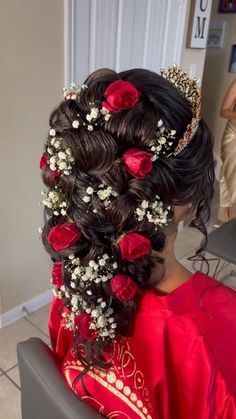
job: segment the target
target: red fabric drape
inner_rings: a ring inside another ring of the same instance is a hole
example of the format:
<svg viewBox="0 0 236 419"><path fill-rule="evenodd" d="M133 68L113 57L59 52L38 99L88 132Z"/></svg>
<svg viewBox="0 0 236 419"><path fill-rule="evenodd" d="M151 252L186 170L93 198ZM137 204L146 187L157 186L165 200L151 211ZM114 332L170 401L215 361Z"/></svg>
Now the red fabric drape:
<svg viewBox="0 0 236 419"><path fill-rule="evenodd" d="M83 369L73 353L72 333L64 328L62 319L63 305L62 300L55 298L52 303L49 322L49 327L53 348L60 360L62 371L68 384L81 398L108 418L178 419L236 419L236 292L201 273L196 273L190 279L167 296L159 296L152 290L144 292L140 308L135 321L134 335L128 339L124 338L115 345L112 357L113 367L106 371L100 371L93 367L82 379L77 379Z"/></svg>

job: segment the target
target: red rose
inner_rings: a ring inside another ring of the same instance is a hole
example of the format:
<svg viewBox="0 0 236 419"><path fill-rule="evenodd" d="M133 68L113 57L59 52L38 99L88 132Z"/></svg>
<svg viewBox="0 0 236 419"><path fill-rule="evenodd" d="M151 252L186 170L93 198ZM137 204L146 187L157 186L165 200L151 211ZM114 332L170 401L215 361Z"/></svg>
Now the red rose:
<svg viewBox="0 0 236 419"><path fill-rule="evenodd" d="M135 282L129 277L125 275L119 274L117 275L116 275L111 279L110 284L112 290L115 295L119 300L124 301L132 299L135 295L138 287L137 286Z"/></svg>
<svg viewBox="0 0 236 419"><path fill-rule="evenodd" d="M122 256L122 258L131 261L135 260L143 256L150 254L151 250L151 244L150 240L136 233L128 233L127 235L123 236L123 238L119 241L119 245Z"/></svg>
<svg viewBox="0 0 236 419"><path fill-rule="evenodd" d="M98 335L97 331L93 329L90 328L90 326L93 321L92 316L86 313L82 313L75 317L75 325L77 328L80 335L85 339L89 341L92 341L96 339Z"/></svg>
<svg viewBox="0 0 236 419"><path fill-rule="evenodd" d="M54 171L50 169L50 173L53 179L56 180L60 177L61 173L59 170L56 170Z"/></svg>
<svg viewBox="0 0 236 419"><path fill-rule="evenodd" d="M104 94L106 101L102 101L102 106L108 110L114 112L118 112L122 110L129 109L136 105L142 93L138 91L135 86L128 82L122 80L118 80L110 84L107 88Z"/></svg>
<svg viewBox="0 0 236 419"><path fill-rule="evenodd" d="M40 169L43 169L47 163L48 162L47 158L47 154L45 153L43 153L41 158L40 161L40 165L39 163Z"/></svg>
<svg viewBox="0 0 236 419"><path fill-rule="evenodd" d="M62 270L62 262L55 262L53 266L52 275L52 281L54 285L56 285L59 289L63 285L64 281Z"/></svg>
<svg viewBox="0 0 236 419"><path fill-rule="evenodd" d="M52 247L57 251L68 248L72 246L80 239L81 235L77 227L74 223L66 222L67 223L59 224L51 229L48 235L48 240Z"/></svg>
<svg viewBox="0 0 236 419"><path fill-rule="evenodd" d="M43 153L41 158L40 160L40 164L39 164L41 171L46 166L48 162L47 155L46 153ZM53 179L53 180L57 180L60 176L61 174L59 170L51 171L53 170L49 169L50 174Z"/></svg>
<svg viewBox="0 0 236 419"><path fill-rule="evenodd" d="M153 155L150 153L136 149L133 148L126 151L123 155L124 166L129 173L135 177L143 179L146 175L148 173L152 170L152 159Z"/></svg>

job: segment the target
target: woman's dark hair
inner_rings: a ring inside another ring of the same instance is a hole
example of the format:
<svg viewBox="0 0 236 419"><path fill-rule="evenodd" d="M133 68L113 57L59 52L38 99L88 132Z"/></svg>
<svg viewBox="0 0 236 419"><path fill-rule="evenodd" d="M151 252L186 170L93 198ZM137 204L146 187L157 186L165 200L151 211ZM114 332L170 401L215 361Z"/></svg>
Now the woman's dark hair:
<svg viewBox="0 0 236 419"><path fill-rule="evenodd" d="M91 260L105 253L113 256L118 265L119 273L130 274L141 290L156 286L164 274L164 263L161 253L165 245L165 230L161 229L155 230L154 226L146 220L138 222L134 215L134 210L142 200L152 201L157 194L165 205L183 205L191 202L195 208L196 215L193 224L205 233L204 223L208 221L210 213L210 204L213 193L214 170L212 137L204 121L200 121L196 134L189 145L178 156L161 157L153 163L153 170L143 179L134 178L125 169L121 161L122 154L130 147L148 151L151 141L155 135L157 122L161 118L167 128L176 130L176 136L171 150L174 150L193 116L190 105L170 82L154 72L142 69L134 69L117 73L109 69L100 69L91 74L85 82L88 87L83 93L78 101L72 100L63 101L51 114L50 125L63 140L66 146L70 148L75 159L71 175L61 176L57 184L63 191L69 204L67 212L82 234L82 238L73 251L86 264ZM115 113L107 122L90 132L84 125L75 130L71 124L80 115L85 119L91 108L92 103L101 103L104 97L104 93L109 84L120 79L131 83L142 93L139 102L131 109ZM118 336L131 336L136 312L138 308L138 299L127 301L120 301L115 297L107 283L93 284L93 295L84 294L82 289L72 289L88 302L100 297L110 301L116 323ZM117 238L124 232L138 232L149 239L155 251L160 252L160 257L156 262L160 268L154 280L150 274L154 264L152 256L145 256L132 262L121 259ZM107 364L103 356L104 349L109 350L109 345L101 340L87 341L77 334L74 341L74 346L78 357L85 367L94 366L106 367ZM82 201L89 185L97 186L101 181L111 186L118 194L107 210L101 207L97 213L93 213L93 207ZM45 208L45 225L43 231L43 242L53 261L62 261L64 268L64 278L66 286L70 289L70 276L66 264L69 250L55 252L46 238L51 228L65 221L62 216L55 216L52 210ZM49 166L43 168L43 179L47 187L54 189L55 182L50 175ZM49 136L46 146L51 142Z"/></svg>

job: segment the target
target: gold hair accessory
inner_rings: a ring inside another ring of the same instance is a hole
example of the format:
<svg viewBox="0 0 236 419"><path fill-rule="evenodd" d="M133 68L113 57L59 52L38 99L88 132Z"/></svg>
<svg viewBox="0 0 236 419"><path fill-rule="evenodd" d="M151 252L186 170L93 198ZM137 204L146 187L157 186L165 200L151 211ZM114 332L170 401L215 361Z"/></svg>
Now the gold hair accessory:
<svg viewBox="0 0 236 419"><path fill-rule="evenodd" d="M187 127L185 132L183 136L179 141L177 146L172 154L176 156L186 148L191 141L195 134L198 128L199 122L201 118L201 91L199 85L199 80L195 78L191 78L186 71L176 65L171 65L167 70L161 69L160 73L162 77L166 78L168 80L177 88L180 93L190 104L193 115L193 117L190 123Z"/></svg>

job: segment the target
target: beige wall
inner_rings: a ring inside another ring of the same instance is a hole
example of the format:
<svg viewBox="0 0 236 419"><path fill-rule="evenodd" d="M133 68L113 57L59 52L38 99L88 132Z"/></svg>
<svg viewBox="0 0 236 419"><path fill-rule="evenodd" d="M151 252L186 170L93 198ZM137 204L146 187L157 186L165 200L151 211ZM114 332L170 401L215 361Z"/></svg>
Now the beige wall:
<svg viewBox="0 0 236 419"><path fill-rule="evenodd" d="M43 142L48 130L48 115L53 106L59 101L61 88L63 87L63 0L0 0L1 5L0 22L1 33L0 42L1 59L0 74L0 81L1 107L0 111L1 131L0 135L1 151L0 177L1 181L1 203L0 230L1 234L0 265L0 314L25 301L47 290L49 278L49 268L48 257L42 247L38 233L38 227L41 223L42 209L38 204L40 200L41 183L38 168L38 164L42 149Z"/></svg>
<svg viewBox="0 0 236 419"><path fill-rule="evenodd" d="M226 21L226 31L224 41L224 48L208 48L207 50L203 81L202 90L203 115L210 127L215 137L215 149L218 153L220 149L220 144L226 120L219 117L219 112L222 101L228 87L236 76L228 72L232 44L236 44L236 14L217 14L219 0L213 0L212 14L211 19L214 21L218 20L222 21Z"/></svg>

